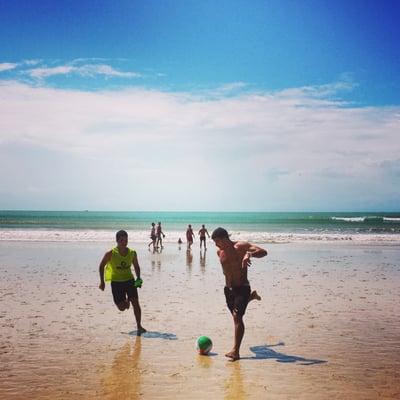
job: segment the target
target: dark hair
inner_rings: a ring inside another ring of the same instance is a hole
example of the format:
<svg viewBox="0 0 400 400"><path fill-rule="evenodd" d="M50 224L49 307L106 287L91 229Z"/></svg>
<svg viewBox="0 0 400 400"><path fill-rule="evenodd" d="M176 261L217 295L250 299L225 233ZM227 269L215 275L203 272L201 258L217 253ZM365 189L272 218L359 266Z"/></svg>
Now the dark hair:
<svg viewBox="0 0 400 400"><path fill-rule="evenodd" d="M116 241L118 242L120 238L126 237L126 238L128 237L128 233L124 230L119 230L116 234Z"/></svg>
<svg viewBox="0 0 400 400"><path fill-rule="evenodd" d="M218 239L229 238L228 232L223 228L221 227L217 227L213 232L211 237L213 240Z"/></svg>

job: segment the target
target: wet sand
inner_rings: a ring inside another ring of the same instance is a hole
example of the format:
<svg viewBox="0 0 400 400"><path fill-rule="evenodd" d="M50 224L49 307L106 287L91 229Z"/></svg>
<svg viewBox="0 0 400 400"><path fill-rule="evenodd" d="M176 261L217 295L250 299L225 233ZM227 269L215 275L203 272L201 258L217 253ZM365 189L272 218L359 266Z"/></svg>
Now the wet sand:
<svg viewBox="0 0 400 400"><path fill-rule="evenodd" d="M161 254L152 254L142 245L130 244L137 249L144 282L140 295L144 325L150 332L137 338L132 309L120 313L113 304L109 286L103 293L98 288L98 264L107 247L106 243L27 243L2 241L0 248L0 399L7 399L246 399L400 399L400 247L366 246L347 244L293 244L265 245L270 254L267 258L255 261L248 274L253 287L262 297L262 301L250 303L245 317L246 331L241 351L242 360L232 363L223 356L232 347L234 326L225 305L222 272L212 244L202 257L196 242L191 253L183 246L168 244ZM194 349L196 337L203 334L212 337L214 347L210 356L198 356Z"/></svg>

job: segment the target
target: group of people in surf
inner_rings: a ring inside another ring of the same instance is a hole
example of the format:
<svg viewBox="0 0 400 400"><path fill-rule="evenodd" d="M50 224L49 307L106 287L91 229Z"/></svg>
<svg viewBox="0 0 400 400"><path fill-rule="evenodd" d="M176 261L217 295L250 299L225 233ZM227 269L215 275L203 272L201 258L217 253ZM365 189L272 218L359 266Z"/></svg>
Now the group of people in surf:
<svg viewBox="0 0 400 400"><path fill-rule="evenodd" d="M166 237L162 230L161 223L159 221L157 225L152 221L150 235L151 240L148 246L149 249L153 248L153 251L158 250L163 248L162 239ZM200 251L204 245L204 250L208 249L207 248L206 243L206 237L210 238L209 232L203 223L202 226L198 233L200 241ZM192 246L194 241L195 235L191 224L189 224L186 231L186 237L187 247L190 251ZM181 238L178 238L178 244L180 245L183 243Z"/></svg>

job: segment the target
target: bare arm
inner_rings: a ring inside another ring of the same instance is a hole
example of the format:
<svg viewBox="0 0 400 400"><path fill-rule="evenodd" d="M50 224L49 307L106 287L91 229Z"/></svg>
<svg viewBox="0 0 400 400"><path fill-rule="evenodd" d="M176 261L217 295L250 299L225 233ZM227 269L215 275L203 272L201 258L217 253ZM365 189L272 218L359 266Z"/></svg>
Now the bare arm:
<svg viewBox="0 0 400 400"><path fill-rule="evenodd" d="M258 246L251 244L247 251L251 257L260 258L261 258L267 255L267 250L264 249Z"/></svg>
<svg viewBox="0 0 400 400"><path fill-rule="evenodd" d="M248 243L247 243L245 256L243 258L242 263L242 267L245 268L250 266L251 264L251 258L253 257L257 258L261 258L267 255L268 254L266 250L258 246Z"/></svg>
<svg viewBox="0 0 400 400"><path fill-rule="evenodd" d="M111 251L108 251L103 257L103 258L100 263L99 267L100 283L99 288L102 290L104 290L105 286L104 275L104 271L105 267L110 260L111 258Z"/></svg>
<svg viewBox="0 0 400 400"><path fill-rule="evenodd" d="M133 264L135 272L136 278L136 279L140 279L141 278L140 275L141 274L140 267L138 261L136 252L134 252L133 257Z"/></svg>

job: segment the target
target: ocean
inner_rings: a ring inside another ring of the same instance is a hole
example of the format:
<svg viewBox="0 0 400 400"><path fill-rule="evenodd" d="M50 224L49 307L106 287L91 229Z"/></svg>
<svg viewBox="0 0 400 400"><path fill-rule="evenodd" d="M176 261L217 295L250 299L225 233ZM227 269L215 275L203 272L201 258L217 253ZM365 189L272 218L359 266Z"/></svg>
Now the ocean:
<svg viewBox="0 0 400 400"><path fill-rule="evenodd" d="M128 230L131 241L143 243L149 241L150 223L161 221L166 238L165 242L175 242L180 238L185 241L186 226L191 223L196 233L204 223L210 234L216 227L221 226L228 230L233 239L252 241L258 243L279 243L313 241L349 241L367 243L400 244L400 213L378 212L236 212L111 212L77 211L0 211L0 241L11 241L113 241L115 232L120 229Z"/></svg>

